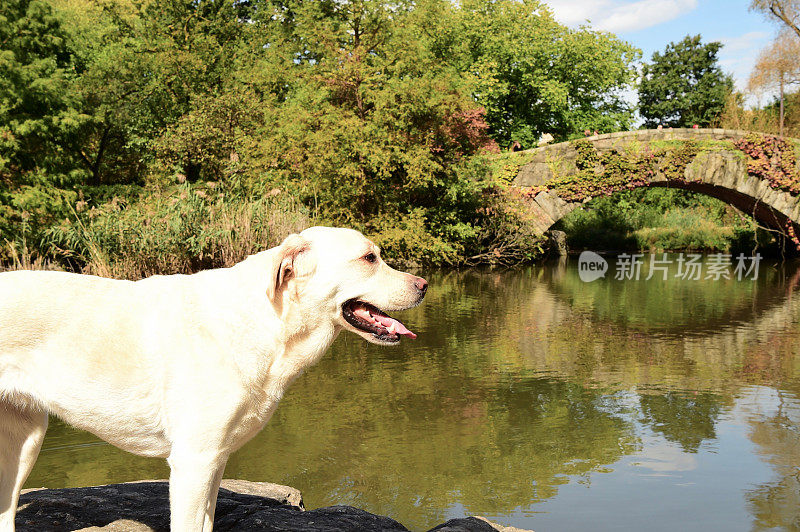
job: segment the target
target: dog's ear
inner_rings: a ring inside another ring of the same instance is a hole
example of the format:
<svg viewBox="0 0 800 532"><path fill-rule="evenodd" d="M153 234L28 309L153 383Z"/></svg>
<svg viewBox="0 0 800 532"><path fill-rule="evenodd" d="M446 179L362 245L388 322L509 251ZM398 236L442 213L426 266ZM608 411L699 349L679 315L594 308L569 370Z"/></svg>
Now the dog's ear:
<svg viewBox="0 0 800 532"><path fill-rule="evenodd" d="M267 295L270 300L274 302L277 295L287 282L296 275L296 261L301 253L307 250L309 243L298 234L291 234L283 241L277 249L272 263L269 280L267 288Z"/></svg>

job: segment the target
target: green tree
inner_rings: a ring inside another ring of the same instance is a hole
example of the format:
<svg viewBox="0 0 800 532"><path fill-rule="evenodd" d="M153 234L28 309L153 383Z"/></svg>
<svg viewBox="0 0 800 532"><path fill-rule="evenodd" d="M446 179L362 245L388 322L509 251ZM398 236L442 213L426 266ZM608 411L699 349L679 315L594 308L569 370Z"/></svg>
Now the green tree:
<svg viewBox="0 0 800 532"><path fill-rule="evenodd" d="M114 7L114 21L119 29L122 45L116 50L114 63L104 63L107 78L115 73L124 84L117 92L124 91L127 101L135 104L126 112L128 142L149 155L151 165L157 173L181 173L190 181L222 178L224 162L232 152L231 137L241 115L236 113L237 93L231 85L237 73L234 62L235 54L248 43L244 36L248 26L242 19L242 2L215 0L196 2L181 0L155 0L138 5L134 17Z"/></svg>
<svg viewBox="0 0 800 532"><path fill-rule="evenodd" d="M220 178L231 151L231 137L239 116L250 110L240 105L244 91L232 90L231 81L237 75L233 57L246 44L245 3L219 0L192 2L180 0L153 0L149 2L89 0L53 0L67 31L80 72L72 86L90 120L85 123L80 136L71 140L70 148L79 155L79 161L90 173L88 184L143 183L145 175L170 176L181 174L191 180Z"/></svg>
<svg viewBox="0 0 800 532"><path fill-rule="evenodd" d="M130 69L135 63L125 50L127 45L115 20L116 15L128 21L135 16L136 9L134 3L118 1L103 8L104 3L93 0L51 0L51 4L59 18L72 54L72 60L76 74L67 88L85 119L74 135L59 139L65 150L73 154L75 167L81 169L85 175L82 184L92 186L122 183L141 183L144 174L143 153L130 143L127 129L133 107L142 104L133 98L134 93Z"/></svg>
<svg viewBox="0 0 800 532"><path fill-rule="evenodd" d="M517 140L524 147L534 147L542 133L549 133L558 139L565 139L587 129L606 132L630 129L633 111L621 96L623 90L631 86L636 76L634 64L642 52L611 34L593 31L585 27L570 29L558 23L544 4L538 0L510 1L465 0L448 17L438 14L447 10L440 6L433 12L438 20L431 20L421 31L430 33L434 52L441 60L455 64L463 76L475 76L474 98L485 108L492 137L503 146ZM432 3L419 5L430 10Z"/></svg>
<svg viewBox="0 0 800 532"><path fill-rule="evenodd" d="M42 229L63 215L73 194L58 189L80 178L80 172L76 171L75 154L64 148L67 140L78 134L87 117L79 111L74 93L68 89L75 76L73 57L59 20L47 2L40 0L10 0L0 4L0 243L10 242L25 246L26 240L36 241ZM0 257L6 254L4 245Z"/></svg>
<svg viewBox="0 0 800 532"><path fill-rule="evenodd" d="M696 124L702 127L708 126L724 109L726 98L733 89L733 81L730 75L724 74L718 64L717 55L723 44L716 42L701 44L701 35L688 36L678 43L670 43L663 53L655 52L652 57L652 63L644 65L639 90L639 107L646 126L651 127L658 125L677 127L689 127Z"/></svg>
<svg viewBox="0 0 800 532"><path fill-rule="evenodd" d="M73 58L60 23L47 2L40 0L10 0L0 5L0 175L5 181L21 179L24 174L40 171L60 175L69 169L69 155L59 151L60 140L75 133L85 118L75 111L75 101L68 87L73 78Z"/></svg>
<svg viewBox="0 0 800 532"><path fill-rule="evenodd" d="M265 177L275 185L288 188L325 217L366 230L393 250L414 250L409 238L426 243L416 260L456 262L468 246L476 244L481 185L460 178L455 168L469 156L494 146L487 134L482 111L471 97L470 84L452 66L427 53L429 37L418 34L410 4L390 4L384 1L327 2L290 2L281 5L267 4L261 7L267 14L256 15L262 39L255 66L242 82L265 96L262 125L248 141L242 160L246 175ZM269 9L281 11L283 16L271 16Z"/></svg>

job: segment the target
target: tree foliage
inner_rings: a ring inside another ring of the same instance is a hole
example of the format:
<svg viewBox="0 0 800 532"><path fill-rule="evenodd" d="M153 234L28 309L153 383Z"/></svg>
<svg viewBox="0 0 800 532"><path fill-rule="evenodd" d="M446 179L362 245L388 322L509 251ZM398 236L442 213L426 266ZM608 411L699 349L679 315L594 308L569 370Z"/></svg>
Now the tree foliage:
<svg viewBox="0 0 800 532"><path fill-rule="evenodd" d="M461 262L494 246L504 246L528 233L513 204L488 177L480 158L513 140L532 147L543 132L565 139L587 128L607 131L630 126L631 111L618 96L633 80L638 51L608 33L562 27L540 1L472 0L458 5L445 0L323 0L311 2L296 0L14 0L3 4L2 76L0 98L0 171L12 196L37 175L47 176L49 186L42 193L63 199L50 218L102 215L101 204L128 186L127 198L118 205L147 201L180 183L219 183L246 201L276 190L299 199L321 221L351 225L373 234L391 252L405 255L425 244L417 262ZM15 221L28 210L18 202L8 201L10 213L1 238L18 241L22 230Z"/></svg>
<svg viewBox="0 0 800 532"><path fill-rule="evenodd" d="M639 90L640 113L645 120L645 126L652 127L659 125L676 127L707 126L723 111L726 98L733 89L733 82L731 76L723 73L718 64L718 53L722 45L717 42L702 44L700 35L686 37L678 43L670 43L663 53L655 52L652 57L652 63L644 65Z"/></svg>
<svg viewBox="0 0 800 532"><path fill-rule="evenodd" d="M542 133L548 133L561 140L586 129L608 132L629 129L633 118L632 110L622 97L620 92L633 83L636 72L632 67L641 55L638 50L609 33L592 31L587 28L570 29L558 23L544 4L537 0L487 2L483 0L469 0L461 3L461 8L454 11L452 27L435 35L434 46L439 60L451 62L455 59L462 74L472 73L476 76L475 99L487 109L487 118L492 136L504 146L515 140L525 147L534 147Z"/></svg>
<svg viewBox="0 0 800 532"><path fill-rule="evenodd" d="M788 31L782 31L771 44L760 53L749 79L748 88L755 91L773 89L794 84L800 84L800 36L796 36Z"/></svg>
<svg viewBox="0 0 800 532"><path fill-rule="evenodd" d="M82 176L74 153L67 148L71 140L78 135L87 118L76 104L79 97L69 88L76 75L74 59L60 21L47 2L40 0L11 0L0 4L0 238L35 239L40 238L42 228L52 224L67 211L68 206L77 196L72 192L61 188L79 181Z"/></svg>
<svg viewBox="0 0 800 532"><path fill-rule="evenodd" d="M61 153L60 143L74 134L84 119L74 108L75 95L68 87L74 77L73 60L62 25L46 1L40 0L10 0L0 5L0 176L7 180L20 177L24 174L41 170L52 176L61 176L70 169L69 154Z"/></svg>
<svg viewBox="0 0 800 532"><path fill-rule="evenodd" d="M800 84L800 38L787 29L779 33L774 42L760 53L749 79L748 87L751 91L760 92L771 89L778 89L779 125L779 134L784 135L785 117L785 103L787 90L793 85Z"/></svg>

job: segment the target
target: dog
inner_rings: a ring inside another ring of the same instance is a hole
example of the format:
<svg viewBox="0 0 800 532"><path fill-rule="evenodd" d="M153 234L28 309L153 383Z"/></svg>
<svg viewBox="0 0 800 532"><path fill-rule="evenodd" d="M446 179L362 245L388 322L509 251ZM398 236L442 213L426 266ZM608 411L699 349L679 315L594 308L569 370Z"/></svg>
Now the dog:
<svg viewBox="0 0 800 532"><path fill-rule="evenodd" d="M270 418L286 389L305 369L317 362L342 330L348 330L373 343L389 346L416 335L386 313L408 309L422 303L428 284L425 279L390 268L381 258L379 248L354 229L313 227L289 236L278 246L249 257L234 266L186 275L155 276L134 282L61 272L19 271L0 273L0 531L13 531L19 492L39 453L50 413L124 450L143 456L166 458L169 465L170 518L172 531L212 531L218 487L229 455L258 433Z"/></svg>

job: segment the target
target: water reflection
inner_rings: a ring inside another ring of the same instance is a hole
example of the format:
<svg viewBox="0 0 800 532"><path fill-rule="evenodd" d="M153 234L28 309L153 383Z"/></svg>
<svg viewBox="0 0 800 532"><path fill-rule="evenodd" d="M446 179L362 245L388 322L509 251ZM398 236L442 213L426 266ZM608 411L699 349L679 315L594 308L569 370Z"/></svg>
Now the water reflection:
<svg viewBox="0 0 800 532"><path fill-rule="evenodd" d="M653 431L662 435L666 440L679 444L684 453L696 453L704 440L716 438L715 427L722 408L721 400L717 394L696 392L688 393L668 391L663 394L652 394L642 395L640 399L642 414L642 422L650 425Z"/></svg>
<svg viewBox="0 0 800 532"><path fill-rule="evenodd" d="M750 439L759 446L759 454L774 467L776 475L774 479L748 491L746 495L750 511L755 519L754 529L759 530L775 529L794 530L800 529L800 402L795 395L778 390L766 389L763 394L767 396L759 401L749 403L746 407L750 420L751 430Z"/></svg>
<svg viewBox="0 0 800 532"><path fill-rule="evenodd" d="M762 265L758 281L604 280L582 283L572 262L508 272L450 272L433 274L426 304L402 316L421 338L395 349L377 348L349 335L339 339L329 355L295 384L267 428L229 461L226 476L286 483L302 489L308 505L349 504L393 516L415 530L463 513L490 515L500 522L535 529L627 528L742 529L798 526L798 479L800 415L798 365L800 301L795 292L800 272L795 265ZM166 476L163 462L135 458L56 423L48 434L44 450L27 485L67 486Z"/></svg>

